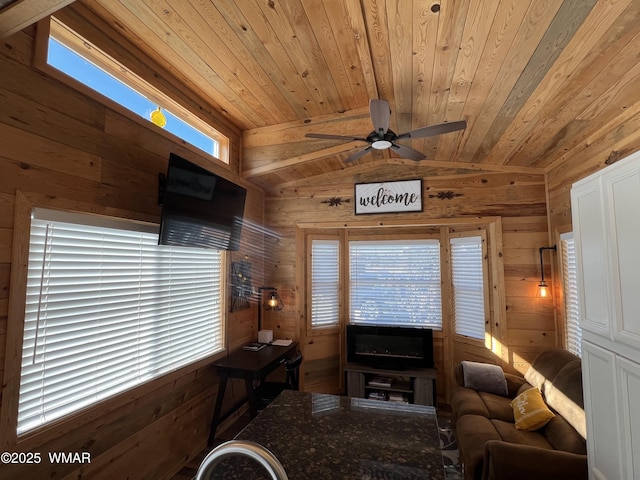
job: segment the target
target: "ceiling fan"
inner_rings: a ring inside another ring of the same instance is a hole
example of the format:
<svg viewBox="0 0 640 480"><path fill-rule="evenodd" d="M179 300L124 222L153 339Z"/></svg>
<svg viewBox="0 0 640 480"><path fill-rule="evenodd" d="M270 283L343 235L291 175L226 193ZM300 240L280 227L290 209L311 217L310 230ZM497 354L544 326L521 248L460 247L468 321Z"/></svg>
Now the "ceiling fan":
<svg viewBox="0 0 640 480"><path fill-rule="evenodd" d="M366 138L349 136L309 133L304 136L308 138L329 139L366 142L370 144L348 157L344 162L351 162L363 156L373 149L380 150L391 149L403 157L417 161L424 159L425 155L412 148L396 143L398 140L429 137L465 129L467 124L465 120L436 124L423 127L398 135L389 129L390 109L388 101L380 99L371 99L369 103L370 116L374 129Z"/></svg>

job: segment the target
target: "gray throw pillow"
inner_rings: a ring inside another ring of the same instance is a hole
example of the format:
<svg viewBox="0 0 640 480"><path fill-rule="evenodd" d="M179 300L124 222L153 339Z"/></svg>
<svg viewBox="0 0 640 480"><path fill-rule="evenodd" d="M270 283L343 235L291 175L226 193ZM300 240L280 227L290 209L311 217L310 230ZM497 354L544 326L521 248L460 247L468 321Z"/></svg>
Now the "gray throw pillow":
<svg viewBox="0 0 640 480"><path fill-rule="evenodd" d="M504 373L501 367L497 365L476 362L462 361L462 365L464 382L464 386L475 390L504 396L508 396L507 382L505 378Z"/></svg>

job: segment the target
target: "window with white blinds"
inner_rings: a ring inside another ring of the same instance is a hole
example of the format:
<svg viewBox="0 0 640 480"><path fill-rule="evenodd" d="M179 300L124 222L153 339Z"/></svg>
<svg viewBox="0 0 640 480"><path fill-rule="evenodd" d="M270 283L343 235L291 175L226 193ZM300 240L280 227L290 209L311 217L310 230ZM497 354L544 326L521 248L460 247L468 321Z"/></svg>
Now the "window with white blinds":
<svg viewBox="0 0 640 480"><path fill-rule="evenodd" d="M323 239L313 239L311 246L311 324L312 328L334 326L339 325L340 292L339 287L339 240Z"/></svg>
<svg viewBox="0 0 640 480"><path fill-rule="evenodd" d="M222 350L223 346L222 297L222 253L216 250L158 246L157 226L97 216L36 209L31 226L17 433L26 432L106 398Z"/></svg>
<svg viewBox="0 0 640 480"><path fill-rule="evenodd" d="M407 326L420 326L441 330L442 324L440 258L440 240L428 239L373 241L349 241L350 288L350 323Z"/></svg>
<svg viewBox="0 0 640 480"><path fill-rule="evenodd" d="M483 340L485 339L485 304L483 258L483 244L481 236L450 238L453 306L454 325L456 334Z"/></svg>
<svg viewBox="0 0 640 480"><path fill-rule="evenodd" d="M579 321L578 302L578 295L575 246L572 232L560 235L563 284L566 349L581 357L581 345L582 333Z"/></svg>

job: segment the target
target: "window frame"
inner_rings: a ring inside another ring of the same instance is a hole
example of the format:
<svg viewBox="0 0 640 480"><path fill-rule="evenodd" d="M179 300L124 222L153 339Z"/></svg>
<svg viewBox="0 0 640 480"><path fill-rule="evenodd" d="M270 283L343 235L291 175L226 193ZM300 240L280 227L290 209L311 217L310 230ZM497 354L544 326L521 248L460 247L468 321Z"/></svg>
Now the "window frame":
<svg viewBox="0 0 640 480"><path fill-rule="evenodd" d="M3 400L0 412L0 421L3 426L0 432L0 442L5 450L16 446L25 451L37 447L50 438L86 424L95 419L96 411L111 411L124 406L153 392L165 385L170 386L178 379L203 368L224 357L228 349L227 336L224 335L223 350L219 352L127 390L34 430L17 435L17 414L19 394L25 313L27 266L32 210L37 207L91 213L152 223L157 222L156 218L131 211L112 208L38 194L26 194L18 190L16 194L16 204L14 226L13 258L10 282L11 294L9 298L6 357L4 376ZM228 265L228 254L223 251L222 270L222 313L226 312ZM222 325L227 332L227 315L223 314Z"/></svg>
<svg viewBox="0 0 640 480"><path fill-rule="evenodd" d="M181 103L164 92L150 81L144 79L118 59L103 50L54 16L50 16L37 24L34 66L41 71L92 98L131 120L161 135L199 155L212 159L226 168L230 169L230 139L196 113L196 109L189 105ZM66 46L93 63L134 90L144 94L148 99L167 110L187 124L211 138L218 144L218 156L205 151L176 135L158 126L122 105L48 63L49 38L53 29L54 36Z"/></svg>

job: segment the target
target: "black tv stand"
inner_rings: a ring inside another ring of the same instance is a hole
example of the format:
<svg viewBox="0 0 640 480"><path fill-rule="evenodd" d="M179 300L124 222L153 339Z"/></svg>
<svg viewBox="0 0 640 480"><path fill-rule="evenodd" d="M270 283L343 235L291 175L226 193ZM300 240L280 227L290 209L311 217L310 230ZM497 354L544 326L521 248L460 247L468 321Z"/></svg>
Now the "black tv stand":
<svg viewBox="0 0 640 480"><path fill-rule="evenodd" d="M436 406L436 394L435 396L437 374L435 369L419 368L414 368L402 370L377 368L373 366L354 363L346 363L345 368L347 387L347 397L369 398L373 392L381 392L388 395L397 394L405 397L409 403L432 406ZM371 385L374 377L388 377L393 380L389 386Z"/></svg>

